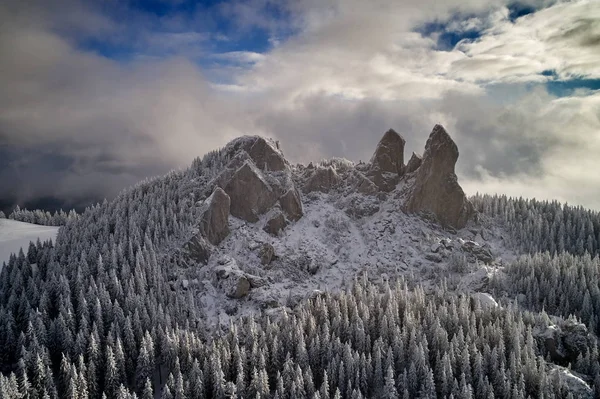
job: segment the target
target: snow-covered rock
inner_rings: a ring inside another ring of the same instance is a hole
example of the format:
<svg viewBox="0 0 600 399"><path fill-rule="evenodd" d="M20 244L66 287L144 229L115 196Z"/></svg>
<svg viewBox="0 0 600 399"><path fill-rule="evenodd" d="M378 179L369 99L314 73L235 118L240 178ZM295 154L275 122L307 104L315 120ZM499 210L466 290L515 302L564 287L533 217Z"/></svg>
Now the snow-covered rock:
<svg viewBox="0 0 600 399"><path fill-rule="evenodd" d="M304 192L307 193L318 191L323 193L327 193L333 188L337 186L340 182L340 178L337 173L332 166L327 167L317 167L309 178L304 186Z"/></svg>
<svg viewBox="0 0 600 399"><path fill-rule="evenodd" d="M302 201L301 200L300 193L294 188L290 188L286 193L279 198L279 203L282 209L290 220L295 221L299 220L303 215Z"/></svg>
<svg viewBox="0 0 600 399"><path fill-rule="evenodd" d="M257 222L260 215L271 209L278 199L277 195L258 169L250 162L246 161L234 174L231 179L225 187L225 191L231 199L230 213L234 216L249 222Z"/></svg>
<svg viewBox="0 0 600 399"><path fill-rule="evenodd" d="M593 390L591 388L585 381L570 370L563 367L557 366L553 366L553 367L549 374L552 379L558 377L566 386L568 390L573 396L575 398L588 399L592 399L594 396Z"/></svg>
<svg viewBox="0 0 600 399"><path fill-rule="evenodd" d="M220 187L216 187L214 191L211 195L205 202L205 208L201 215L200 230L209 242L214 245L218 245L229 233L229 227L228 223L230 208L230 198Z"/></svg>
<svg viewBox="0 0 600 399"><path fill-rule="evenodd" d="M441 125L436 125L427 141L422 163L418 169L413 180L406 190L406 201L403 208L410 212L430 212L444 225L456 228L463 228L474 212L473 206L466 197L462 189L458 183L454 168L459 154L456 144Z"/></svg>
<svg viewBox="0 0 600 399"><path fill-rule="evenodd" d="M211 184L226 188L242 168L253 183L231 195L230 233L221 243L210 247L212 253L205 266L191 267L187 265L185 278L211 282L204 289L196 290L200 302L211 304L206 316L213 321L227 322L230 313L238 316L288 302L289 297L300 300L312 290L337 291L350 284L353 278L366 274L370 280L380 282L383 275L392 281L402 275L423 282L440 283L443 279L451 278L453 286L464 287L468 292L486 290L491 270L498 265L493 262L488 265L474 257L469 260L465 255L480 251L507 254L503 241L497 240L482 245L478 242L468 243L474 236L467 230L449 231L432 219L425 219L418 213L404 212L406 188L426 168L434 175L422 176L421 180L432 179L436 185L442 177L435 175L439 169L447 175L449 169L438 164L447 154L429 150L427 157L429 161L410 174L400 178L397 168L391 173L388 166L399 165L400 153L379 150L375 163L383 165L384 173L394 175L392 192L382 192L368 174L373 164L356 164L338 159L323 161L312 166L290 165L279 171L258 168L247 151L254 138L245 138L241 144L228 145L230 159ZM237 302L235 312L226 312L230 301L242 294L247 300ZM235 216L236 201L246 201L238 206L251 213L250 217ZM223 261L224 254L234 262L225 274L229 261ZM454 258L460 258L462 267L454 268ZM437 148L436 140L429 146ZM449 167L453 173L454 163Z"/></svg>
<svg viewBox="0 0 600 399"><path fill-rule="evenodd" d="M268 220L265 225L263 229L266 232L274 236L276 236L289 224L282 212L275 212Z"/></svg>
<svg viewBox="0 0 600 399"><path fill-rule="evenodd" d="M383 136L379 142L373 155L370 162L371 166L371 171L387 172L394 173L398 175L402 174L404 167L404 152L405 140L396 132L392 129L389 129Z"/></svg>
<svg viewBox="0 0 600 399"><path fill-rule="evenodd" d="M422 157L419 155L413 152L410 159L409 160L405 169L405 173L412 173L416 171L420 166L422 162Z"/></svg>
<svg viewBox="0 0 600 399"><path fill-rule="evenodd" d="M483 309L484 308L495 308L499 307L497 302L490 294L482 292L477 292L479 293L475 293L471 296L473 297L479 302Z"/></svg>

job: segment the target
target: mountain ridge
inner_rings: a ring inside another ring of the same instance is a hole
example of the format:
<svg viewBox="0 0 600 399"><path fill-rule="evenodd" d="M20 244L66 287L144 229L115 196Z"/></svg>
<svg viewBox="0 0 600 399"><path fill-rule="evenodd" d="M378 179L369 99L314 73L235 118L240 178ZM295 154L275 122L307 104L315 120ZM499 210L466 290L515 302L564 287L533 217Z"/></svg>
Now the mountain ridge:
<svg viewBox="0 0 600 399"><path fill-rule="evenodd" d="M55 243L37 244L10 260L0 274L0 393L9 399L23 396L96 398L162 395L166 398L278 397L341 398L380 397L385 393L414 397L428 391L430 397L517 397L565 397L566 393L591 398L600 388L597 336L600 326L593 313L600 308L600 280L597 273L600 244L600 216L579 209L497 197L473 197L472 204L459 194L457 220L466 220L463 229L440 223L445 207L406 211L406 199L430 194L429 182L456 189L453 167L457 153L450 142L441 139L443 157L413 158L405 165L397 150L402 142L393 132L386 135L398 145L375 150L382 162L355 165L339 158L305 166L288 164L275 141L244 138L194 161L191 168L141 183L92 208L60 228ZM249 195L248 188L258 185L265 196ZM251 202L237 204L238 217L230 213L234 200ZM473 204L471 217L463 218L462 208ZM419 171L429 178L418 181L423 190L415 191ZM549 257L558 272L547 266ZM431 171L443 172L440 180Z"/></svg>

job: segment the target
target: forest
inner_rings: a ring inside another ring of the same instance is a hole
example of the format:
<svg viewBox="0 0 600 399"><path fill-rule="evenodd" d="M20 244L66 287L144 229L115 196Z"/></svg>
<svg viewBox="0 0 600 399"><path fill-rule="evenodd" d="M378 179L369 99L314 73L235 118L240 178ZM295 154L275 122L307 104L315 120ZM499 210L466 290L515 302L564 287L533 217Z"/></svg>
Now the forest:
<svg viewBox="0 0 600 399"><path fill-rule="evenodd" d="M600 372L598 343L600 304L600 218L598 213L557 203L484 195L471 198L483 222L505 225L513 244L525 253L490 282L490 288L502 306L490 307L469 295L448 289L444 283L429 288L404 276L377 284L358 278L341 294L322 293L287 310L277 319L264 314L241 318L225 329L207 332L201 306L196 306L192 294L173 291L168 283L173 268L179 267L169 250L187 239L196 217L196 202L204 197L203 186L224 162L217 151L195 161L190 169L147 180L121 193L115 200L93 206L80 215L36 216L36 212L16 212L14 219L33 218L39 222L64 224L55 243L38 241L12 257L0 274L0 398L223 398L566 398L575 397L563 375L575 373L592 387L600 398ZM538 333L564 321L583 323L590 332L574 361L554 359Z"/></svg>

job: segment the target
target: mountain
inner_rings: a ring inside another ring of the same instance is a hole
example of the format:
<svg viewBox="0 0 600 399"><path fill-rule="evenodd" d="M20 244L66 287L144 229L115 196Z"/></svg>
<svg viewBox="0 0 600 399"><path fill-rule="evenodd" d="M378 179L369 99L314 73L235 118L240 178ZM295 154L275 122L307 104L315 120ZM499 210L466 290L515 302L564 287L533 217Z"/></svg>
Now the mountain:
<svg viewBox="0 0 600 399"><path fill-rule="evenodd" d="M53 243L41 242L10 260L0 275L0 398L32 397L123 398L133 397L196 398L260 398L537 397L597 397L600 391L599 336L600 330L600 218L597 213L560 204L494 196L466 197L453 170L460 151L442 125L434 126L422 156L413 154L405 165L403 137L391 129L384 134L368 164L335 159L304 165L290 165L277 142L256 136L243 136L193 162L190 168L141 183L65 222Z"/></svg>

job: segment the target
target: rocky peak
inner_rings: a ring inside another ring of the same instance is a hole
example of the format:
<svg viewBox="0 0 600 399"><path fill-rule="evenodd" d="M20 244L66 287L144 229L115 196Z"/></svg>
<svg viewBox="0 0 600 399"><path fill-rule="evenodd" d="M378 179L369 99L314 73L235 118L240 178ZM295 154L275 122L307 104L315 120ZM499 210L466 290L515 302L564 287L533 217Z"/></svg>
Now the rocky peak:
<svg viewBox="0 0 600 399"><path fill-rule="evenodd" d="M473 207L466 197L462 189L458 183L454 168L459 154L457 146L444 128L440 125L436 125L433 129L426 144L425 151L421 164L416 171L416 175L406 189L407 193L403 208L409 212L425 212L434 214L442 225L458 228L463 228L474 212Z"/></svg>
<svg viewBox="0 0 600 399"><path fill-rule="evenodd" d="M227 145L226 150L229 157L232 158L238 154L243 150L247 153L254 163L258 168L267 171L280 171L287 168L287 162L279 148L277 143L270 139L266 139L259 136L244 136L234 140Z"/></svg>
<svg viewBox="0 0 600 399"><path fill-rule="evenodd" d="M404 172L404 152L405 140L396 132L390 128L383 136L379 142L373 155L370 161L370 166L367 175L380 190L388 192L393 190L396 186L400 177Z"/></svg>
<svg viewBox="0 0 600 399"><path fill-rule="evenodd" d="M404 152L405 140L396 132L392 129L389 129L383 136L379 142L370 162L371 164L371 169L376 169L382 172L387 172L401 174L404 167Z"/></svg>
<svg viewBox="0 0 600 399"><path fill-rule="evenodd" d="M422 157L419 155L413 152L411 157L409 160L405 169L405 173L411 173L417 170L420 166L422 162Z"/></svg>
<svg viewBox="0 0 600 399"><path fill-rule="evenodd" d="M257 222L259 219L259 215L266 213L276 202L278 198L272 187L266 180L262 174L251 161L246 161L234 174L223 190L231 197L231 215L250 222Z"/></svg>

